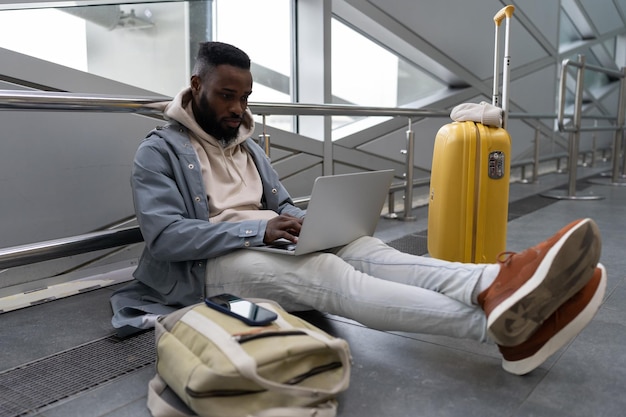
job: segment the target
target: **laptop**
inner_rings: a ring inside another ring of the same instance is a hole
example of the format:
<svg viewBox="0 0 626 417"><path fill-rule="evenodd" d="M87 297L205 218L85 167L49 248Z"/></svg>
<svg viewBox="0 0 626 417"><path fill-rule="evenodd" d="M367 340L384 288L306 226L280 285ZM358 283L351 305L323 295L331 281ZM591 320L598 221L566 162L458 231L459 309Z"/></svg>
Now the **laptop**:
<svg viewBox="0 0 626 417"><path fill-rule="evenodd" d="M252 250L265 251L289 255L300 255L345 245L360 237L373 235L377 225L394 173L394 169L317 177L315 181L297 244L281 239L271 244L246 248Z"/></svg>

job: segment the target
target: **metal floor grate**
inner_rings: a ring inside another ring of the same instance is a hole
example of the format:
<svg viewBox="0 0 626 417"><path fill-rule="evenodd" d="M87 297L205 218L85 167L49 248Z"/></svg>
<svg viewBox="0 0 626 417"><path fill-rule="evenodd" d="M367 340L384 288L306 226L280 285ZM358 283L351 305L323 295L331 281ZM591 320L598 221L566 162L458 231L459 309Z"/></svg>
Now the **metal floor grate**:
<svg viewBox="0 0 626 417"><path fill-rule="evenodd" d="M94 341L0 373L0 417L26 416L44 407L117 378L155 363L156 356L153 330L123 340L113 336Z"/></svg>
<svg viewBox="0 0 626 417"><path fill-rule="evenodd" d="M509 204L508 215L508 221L510 221L523 216L540 209L548 206L557 202L559 200L543 197L540 195L532 195Z"/></svg>
<svg viewBox="0 0 626 417"><path fill-rule="evenodd" d="M410 234L398 239L388 242L387 244L392 247L402 252L408 253L414 255L423 255L428 253L427 244L427 240L426 231L423 231L416 234Z"/></svg>

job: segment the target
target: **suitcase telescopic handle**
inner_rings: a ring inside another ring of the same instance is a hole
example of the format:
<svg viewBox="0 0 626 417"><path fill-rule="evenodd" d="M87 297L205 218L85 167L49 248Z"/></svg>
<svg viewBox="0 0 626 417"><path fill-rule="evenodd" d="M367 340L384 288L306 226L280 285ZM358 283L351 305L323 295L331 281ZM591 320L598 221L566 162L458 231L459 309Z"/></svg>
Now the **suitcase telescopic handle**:
<svg viewBox="0 0 626 417"><path fill-rule="evenodd" d="M511 18L515 9L516 8L512 5L508 5L503 8L499 11L497 12L493 19L496 25L499 26L504 18L507 17L507 18Z"/></svg>
<svg viewBox="0 0 626 417"><path fill-rule="evenodd" d="M515 9L514 5L507 5L496 13L493 19L495 24L495 40L493 90L492 104L502 108L503 114L502 128L506 128L508 121L509 100L508 95L510 80L510 55L509 50L510 38L510 20ZM499 83L499 75L500 71L499 64L499 28L503 19L506 19L505 45L503 71L502 101L500 104Z"/></svg>

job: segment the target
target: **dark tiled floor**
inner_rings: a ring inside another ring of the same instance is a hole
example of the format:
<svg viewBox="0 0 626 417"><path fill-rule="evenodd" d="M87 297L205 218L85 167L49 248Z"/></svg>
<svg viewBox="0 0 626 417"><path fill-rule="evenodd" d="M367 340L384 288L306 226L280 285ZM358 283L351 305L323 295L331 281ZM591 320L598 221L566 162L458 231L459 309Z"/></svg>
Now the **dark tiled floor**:
<svg viewBox="0 0 626 417"><path fill-rule="evenodd" d="M350 343L354 359L351 386L339 399L341 417L383 416L388 417L424 416L553 416L576 417L625 415L626 401L623 391L626 384L626 264L623 247L626 213L626 187L594 185L579 190L580 195L592 193L606 197L598 201L552 200L548 203L535 195L566 183L565 175L547 175L536 184L512 184L511 201L519 201L508 225L508 250L521 250L547 237L571 220L581 217L594 217L603 233L603 254L601 260L609 272L609 283L604 303L591 324L573 341L529 375L522 377L509 375L500 368L500 357L496 347L441 337L374 331L342 318L318 314L308 315L308 319ZM112 336L108 298L114 286L0 315L1 371L96 340ZM40 409L35 416L150 416L145 406L148 381L154 373L152 366L147 366ZM420 235L426 228L426 209L415 209L416 222L382 219L376 235L390 242L412 234ZM601 167L594 171L582 168L579 178L596 174Z"/></svg>

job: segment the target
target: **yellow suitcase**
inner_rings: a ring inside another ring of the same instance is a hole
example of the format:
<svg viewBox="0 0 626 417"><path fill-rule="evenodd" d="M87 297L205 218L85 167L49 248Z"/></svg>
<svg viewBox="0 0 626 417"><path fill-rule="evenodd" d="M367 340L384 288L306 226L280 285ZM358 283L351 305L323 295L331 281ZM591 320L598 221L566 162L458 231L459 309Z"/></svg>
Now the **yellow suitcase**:
<svg viewBox="0 0 626 417"><path fill-rule="evenodd" d="M494 263L498 254L506 248L506 233L508 218L508 205L510 170L510 137L506 129L487 126L477 123L467 121L451 123L442 127L436 135L431 174L428 219L428 249L430 256L451 261L482 263Z"/></svg>
<svg viewBox="0 0 626 417"><path fill-rule="evenodd" d="M510 72L509 38L510 20L514 10L514 6L506 6L495 15L495 39L493 105L499 106L498 32L501 21L506 18L506 24L502 95L502 127L493 127L469 121L451 123L442 127L436 135L432 163L428 217L428 249L430 256L451 261L482 263L493 263L500 252L506 249L510 171L511 139L506 129L508 110L508 92Z"/></svg>

